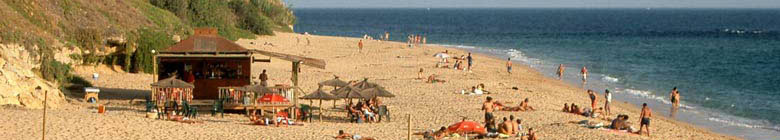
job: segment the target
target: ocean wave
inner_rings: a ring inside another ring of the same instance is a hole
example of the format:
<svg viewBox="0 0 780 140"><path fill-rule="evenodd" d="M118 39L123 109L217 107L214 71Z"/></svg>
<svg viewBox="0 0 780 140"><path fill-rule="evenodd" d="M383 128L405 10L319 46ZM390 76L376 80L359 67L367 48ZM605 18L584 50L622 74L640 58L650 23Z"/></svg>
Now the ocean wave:
<svg viewBox="0 0 780 140"><path fill-rule="evenodd" d="M433 44L431 45L436 45L445 47L458 48L473 49L477 48L474 46L457 45L439 44Z"/></svg>
<svg viewBox="0 0 780 140"><path fill-rule="evenodd" d="M619 81L619 79L617 78L611 77L608 75L602 75L602 78L601 78L603 81L615 83Z"/></svg>
<svg viewBox="0 0 780 140"><path fill-rule="evenodd" d="M757 125L751 125L743 123L739 123L734 121L731 121L720 118L713 117L709 117L708 120L711 121L718 122L733 126L737 126L749 128L761 128L761 126Z"/></svg>
<svg viewBox="0 0 780 140"><path fill-rule="evenodd" d="M671 105L672 104L671 101L667 100L669 98L665 96L658 96L651 93L653 92L648 91L632 89L625 89L623 90L618 91L620 92L627 93L633 95L641 97L648 99L654 100L662 103L665 104ZM685 104L681 103L680 102L679 107L682 109L695 109L695 107L689 106Z"/></svg>
<svg viewBox="0 0 780 140"><path fill-rule="evenodd" d="M772 125L767 121L757 120L753 120L745 118L738 117L725 115L719 115L712 117L708 117L707 121L708 120L710 121L722 123L727 125L740 127L751 128L767 129L768 130L780 131L780 125Z"/></svg>

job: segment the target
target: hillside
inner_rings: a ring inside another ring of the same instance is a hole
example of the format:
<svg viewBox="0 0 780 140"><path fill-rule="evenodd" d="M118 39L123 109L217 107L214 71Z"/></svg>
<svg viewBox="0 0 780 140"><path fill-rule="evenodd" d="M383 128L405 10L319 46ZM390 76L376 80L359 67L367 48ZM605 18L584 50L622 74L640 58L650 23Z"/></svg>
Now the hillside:
<svg viewBox="0 0 780 140"><path fill-rule="evenodd" d="M71 66L78 65L116 65L117 69L129 72L149 72L151 64L151 49L162 49L191 34L194 27L209 27L218 28L220 35L232 40L243 38L254 38L255 34L270 35L275 31L292 31L291 25L295 23L295 18L290 10L279 0L224 0L220 1L204 0L32 0L1 0L0 5L0 30L0 49L3 62L15 62L13 63L2 63L2 70L23 74L11 74L1 71L4 77L0 77L0 89L14 92L0 95L0 105L13 105L30 106L19 101L21 97L33 92L37 85L43 85L44 90L54 92L61 97L60 89L90 86L87 81L70 76ZM25 87L16 87L18 79L31 79L35 86Z"/></svg>

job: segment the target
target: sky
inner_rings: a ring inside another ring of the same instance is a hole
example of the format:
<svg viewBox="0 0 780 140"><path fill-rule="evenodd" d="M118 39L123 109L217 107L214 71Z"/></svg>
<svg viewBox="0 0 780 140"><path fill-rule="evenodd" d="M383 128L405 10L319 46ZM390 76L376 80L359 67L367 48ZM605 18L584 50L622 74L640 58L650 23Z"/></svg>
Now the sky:
<svg viewBox="0 0 780 140"><path fill-rule="evenodd" d="M288 5L292 5L293 8L780 8L780 0L284 0Z"/></svg>

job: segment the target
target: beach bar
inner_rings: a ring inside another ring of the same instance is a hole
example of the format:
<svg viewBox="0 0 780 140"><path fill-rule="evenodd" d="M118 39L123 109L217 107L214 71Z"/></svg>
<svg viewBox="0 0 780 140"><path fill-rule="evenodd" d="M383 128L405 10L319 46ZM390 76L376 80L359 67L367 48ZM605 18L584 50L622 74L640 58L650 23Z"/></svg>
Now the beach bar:
<svg viewBox="0 0 780 140"><path fill-rule="evenodd" d="M235 88L246 86L252 84L252 75L251 64L258 62L271 62L271 57L292 62L292 72L291 79L293 85L286 89L298 89L298 73L302 65L325 69L325 63L323 60L261 50L247 49L231 41L217 35L217 30L212 28L196 28L195 34L155 54L154 63L155 82L159 80L171 78L179 79L195 86L192 90L193 104L213 104L215 100L223 98L225 93ZM250 108L264 108L255 104L246 106L253 103L235 102L231 102L223 105L225 109L231 110L238 110ZM284 92L291 91L286 94L282 94L291 101L290 102L293 106L297 104L297 97L302 95L304 91L286 90L279 90ZM262 95L266 93L253 93L253 96Z"/></svg>

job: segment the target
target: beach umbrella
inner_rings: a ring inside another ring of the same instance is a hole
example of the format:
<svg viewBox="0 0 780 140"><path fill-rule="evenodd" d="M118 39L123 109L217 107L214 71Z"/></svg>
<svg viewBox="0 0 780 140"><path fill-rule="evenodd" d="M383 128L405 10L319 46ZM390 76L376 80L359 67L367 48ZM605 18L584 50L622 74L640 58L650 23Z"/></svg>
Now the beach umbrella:
<svg viewBox="0 0 780 140"><path fill-rule="evenodd" d="M194 85L178 79L175 79L175 77L170 77L172 78L167 78L151 84L151 86L159 88L194 88Z"/></svg>
<svg viewBox="0 0 780 140"><path fill-rule="evenodd" d="M286 97L276 94L266 94L262 96L262 97L257 100L259 103L268 104L276 104L289 103L289 101Z"/></svg>
<svg viewBox="0 0 780 140"><path fill-rule="evenodd" d="M350 99L355 98L364 98L361 93L360 90L362 90L353 86L346 86L338 89L334 90L336 96L340 98Z"/></svg>
<svg viewBox="0 0 780 140"><path fill-rule="evenodd" d="M382 97L395 97L395 95L394 95L382 87L373 87L375 88L370 88L362 90L361 91L363 97L367 98Z"/></svg>
<svg viewBox="0 0 780 140"><path fill-rule="evenodd" d="M467 134L474 133L483 134L487 133L486 128L485 128L479 123L472 121L461 120L463 121L459 122L458 122L449 126L447 129L450 132L463 134Z"/></svg>
<svg viewBox="0 0 780 140"><path fill-rule="evenodd" d="M319 100L319 110L320 114L319 116L319 120L322 121L322 101L325 100L336 100L340 98L338 97L330 94L324 91L322 91L321 86L317 90L305 96L299 98L302 99L306 99L310 100L310 107L313 103L313 100Z"/></svg>
<svg viewBox="0 0 780 140"><path fill-rule="evenodd" d="M382 87L381 86L375 83L373 83L366 81L369 79L365 78L363 81L359 82L353 86L356 88L361 89L366 89L378 87Z"/></svg>
<svg viewBox="0 0 780 140"><path fill-rule="evenodd" d="M235 89L237 90L247 92L252 92L256 94L256 95L260 94L273 93L278 93L278 92L271 89L263 85L249 85Z"/></svg>
<svg viewBox="0 0 780 140"><path fill-rule="evenodd" d="M318 83L319 85L324 86L343 87L348 85L348 83L338 78L340 77L337 76L333 79L329 80Z"/></svg>
<svg viewBox="0 0 780 140"><path fill-rule="evenodd" d="M450 56L449 54L441 52L434 54L433 56L437 58L444 59L449 58Z"/></svg>

